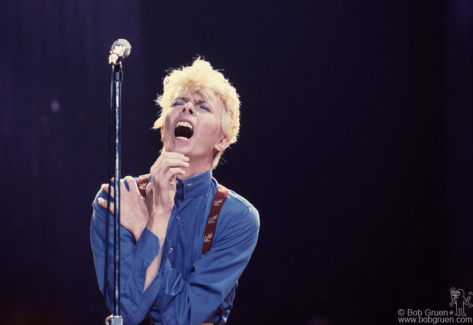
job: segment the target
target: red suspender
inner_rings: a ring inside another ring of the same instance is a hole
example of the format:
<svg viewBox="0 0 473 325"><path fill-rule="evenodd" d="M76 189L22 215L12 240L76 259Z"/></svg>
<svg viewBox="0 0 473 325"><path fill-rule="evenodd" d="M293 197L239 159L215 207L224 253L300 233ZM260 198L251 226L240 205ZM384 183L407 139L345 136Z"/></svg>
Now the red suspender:
<svg viewBox="0 0 473 325"><path fill-rule="evenodd" d="M146 197L146 188L148 184L149 176L149 174L145 174L147 175L143 175L139 176L138 181L138 188L142 197Z"/></svg>
<svg viewBox="0 0 473 325"><path fill-rule="evenodd" d="M205 230L202 251L202 257L211 249L216 228L218 217L220 213L221 208L225 200L228 193L228 189L222 185L218 185L218 187L211 207L207 221ZM140 193L143 197L146 197L146 187L148 183L149 175L150 174L143 175L138 178L138 186Z"/></svg>
<svg viewBox="0 0 473 325"><path fill-rule="evenodd" d="M202 250L202 258L211 248L218 218L221 208L225 200L229 190L222 185L218 185L218 188L215 195L208 217L204 234L204 238Z"/></svg>

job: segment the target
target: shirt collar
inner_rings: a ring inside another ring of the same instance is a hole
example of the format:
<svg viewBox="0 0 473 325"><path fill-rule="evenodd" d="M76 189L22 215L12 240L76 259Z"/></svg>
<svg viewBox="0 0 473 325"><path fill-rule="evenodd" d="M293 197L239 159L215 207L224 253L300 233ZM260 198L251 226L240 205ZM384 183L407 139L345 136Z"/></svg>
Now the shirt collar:
<svg viewBox="0 0 473 325"><path fill-rule="evenodd" d="M205 172L201 174L183 181L177 177L178 184L177 182L175 199L186 200L184 199L196 197L206 194L208 192L211 182L212 177L211 168Z"/></svg>

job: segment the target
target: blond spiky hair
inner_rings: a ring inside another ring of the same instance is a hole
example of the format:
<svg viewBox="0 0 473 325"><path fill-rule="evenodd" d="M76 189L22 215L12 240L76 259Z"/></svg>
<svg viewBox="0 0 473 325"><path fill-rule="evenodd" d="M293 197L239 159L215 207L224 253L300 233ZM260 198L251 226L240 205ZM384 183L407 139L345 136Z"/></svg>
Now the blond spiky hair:
<svg viewBox="0 0 473 325"><path fill-rule="evenodd" d="M170 110L172 101L179 92L199 93L206 102L215 97L222 101L224 108L221 112L221 127L222 131L230 140L230 144L236 143L240 125L239 116L240 101L236 90L224 76L221 72L213 69L210 63L198 57L191 66L183 67L171 71L165 78L163 83L164 87L162 95L158 96L156 102L161 107L160 116L155 122L153 128L157 129L161 128L164 124L166 116ZM217 153L213 159L212 164L212 168L216 167L220 158L224 151Z"/></svg>

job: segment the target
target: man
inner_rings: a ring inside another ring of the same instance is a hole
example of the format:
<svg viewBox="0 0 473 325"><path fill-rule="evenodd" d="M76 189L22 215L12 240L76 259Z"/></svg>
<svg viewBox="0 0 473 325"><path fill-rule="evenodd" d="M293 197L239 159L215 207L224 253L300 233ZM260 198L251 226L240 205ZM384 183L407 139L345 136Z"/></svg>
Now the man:
<svg viewBox="0 0 473 325"><path fill-rule="evenodd" d="M219 185L212 176L211 170L216 167L223 151L236 140L239 129L239 100L235 89L219 71L213 69L209 63L199 58L190 66L172 71L164 80L164 91L157 101L161 107L161 114L154 127L160 128L163 147L162 153L151 168L145 197L141 196L136 179L128 176L121 182L121 311L125 324L138 324L148 315L155 324L225 324L233 303L237 281L247 264L256 245L259 229L259 216L255 208L247 200L229 190L217 220L215 233L207 234L206 239L214 239L211 248L203 257L204 234L207 224L213 222L209 216L210 207L215 205L214 200ZM112 267L108 271L108 285L104 290L105 220L108 192L113 199L113 190L103 184L93 204L94 209L91 226L91 239L100 290L107 295L107 304L111 310L113 295L113 278ZM113 253L113 237L109 236L108 256L111 266ZM111 234L113 226L111 221L108 226Z"/></svg>

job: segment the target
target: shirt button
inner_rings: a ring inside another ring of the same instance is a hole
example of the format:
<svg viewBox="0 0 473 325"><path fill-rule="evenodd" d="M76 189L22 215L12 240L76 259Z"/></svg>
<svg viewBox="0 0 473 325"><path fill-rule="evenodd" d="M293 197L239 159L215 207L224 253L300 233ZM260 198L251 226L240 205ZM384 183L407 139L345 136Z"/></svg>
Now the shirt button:
<svg viewBox="0 0 473 325"><path fill-rule="evenodd" d="M170 248L169 253L172 253L173 249L174 248Z"/></svg>
<svg viewBox="0 0 473 325"><path fill-rule="evenodd" d="M180 219L180 215L176 215L176 218L179 219Z"/></svg>

